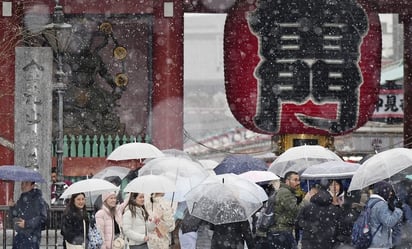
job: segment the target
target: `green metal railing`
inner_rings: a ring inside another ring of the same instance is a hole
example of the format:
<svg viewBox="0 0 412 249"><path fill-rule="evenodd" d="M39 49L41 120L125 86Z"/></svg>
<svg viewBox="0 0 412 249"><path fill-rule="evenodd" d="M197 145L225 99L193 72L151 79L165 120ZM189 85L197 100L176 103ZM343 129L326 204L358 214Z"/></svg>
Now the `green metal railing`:
<svg viewBox="0 0 412 249"><path fill-rule="evenodd" d="M123 144L133 142L140 142L151 143L151 139L148 135L128 136L125 135L121 136L101 135L100 136L96 135L91 137L87 135L88 136L83 136L65 135L63 141L63 157L106 157L116 148ZM52 147L52 155L56 157L56 146L57 142L54 140Z"/></svg>

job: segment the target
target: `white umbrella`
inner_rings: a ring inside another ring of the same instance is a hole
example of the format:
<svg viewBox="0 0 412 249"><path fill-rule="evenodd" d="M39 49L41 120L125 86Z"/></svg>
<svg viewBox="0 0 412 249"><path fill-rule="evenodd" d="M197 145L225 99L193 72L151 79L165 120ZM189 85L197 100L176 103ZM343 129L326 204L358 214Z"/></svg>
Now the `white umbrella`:
<svg viewBox="0 0 412 249"><path fill-rule="evenodd" d="M172 198L173 200L180 201L184 201L184 195L193 188L199 184L210 175L208 173L198 162L181 157L165 157L157 158L151 160L144 165L139 171L139 176L150 175L162 175L168 178L176 184L176 191Z"/></svg>
<svg viewBox="0 0 412 249"><path fill-rule="evenodd" d="M361 165L357 163L353 163L341 161L328 161L320 164L314 165L304 170L300 177L303 179L311 180L322 179L347 179L352 177L356 171Z"/></svg>
<svg viewBox="0 0 412 249"><path fill-rule="evenodd" d="M280 180L280 177L279 177L275 174L273 172L267 171L257 171L253 170L251 171L245 172L241 174L239 174L239 176L248 180L255 183L258 182L262 182L276 180Z"/></svg>
<svg viewBox="0 0 412 249"><path fill-rule="evenodd" d="M130 169L126 167L118 166L109 166L98 172L94 175L93 176L92 178L103 179L107 177L116 176L117 176L121 179L123 179L130 171Z"/></svg>
<svg viewBox="0 0 412 249"><path fill-rule="evenodd" d="M143 175L145 176L140 176L134 179L125 186L124 192L147 193L147 194L154 193L163 193L174 192L176 188L176 187L175 183L166 177L161 175Z"/></svg>
<svg viewBox="0 0 412 249"><path fill-rule="evenodd" d="M148 158L152 158L163 157L164 155L158 148L151 144L147 143L133 142L135 143L127 143L120 146L113 150L107 158L107 160L119 161L126 160L143 159Z"/></svg>
<svg viewBox="0 0 412 249"><path fill-rule="evenodd" d="M187 153L184 151L176 149L164 149L166 150L162 150L162 151L165 156L176 157L182 157L191 160L193 160L191 156Z"/></svg>
<svg viewBox="0 0 412 249"><path fill-rule="evenodd" d="M219 175L215 176L211 176L204 181L185 195L186 201L190 214L201 219L216 225L221 224L244 221L248 219L253 214L262 206L262 202L257 194L256 189L250 182L237 176L236 178L226 178L223 180ZM243 185L233 179L245 182L247 184Z"/></svg>
<svg viewBox="0 0 412 249"><path fill-rule="evenodd" d="M81 180L71 184L63 193L60 198L69 198L73 194L81 193L85 193L87 195L85 196L99 195L107 192L114 191L118 191L119 189L120 188L113 184L108 181L101 179L97 179L91 178L93 179L89 179Z"/></svg>
<svg viewBox="0 0 412 249"><path fill-rule="evenodd" d="M238 186L241 188L245 187L249 189L254 191L255 194L259 199L262 202L266 201L268 198L267 194L264 189L260 186L251 181L241 177L238 175L231 173L225 173L227 174L222 174L213 176L206 179L201 183L207 184L209 180L213 183L216 180L220 182L230 183L232 185Z"/></svg>
<svg viewBox="0 0 412 249"><path fill-rule="evenodd" d="M276 159L270 166L268 170L272 172L281 177L285 177L283 175L289 171L293 171L301 173L307 168L313 165L322 163L328 161L343 161L338 155L326 148L319 145L304 145L302 146L292 147L287 150L279 156Z"/></svg>
<svg viewBox="0 0 412 249"><path fill-rule="evenodd" d="M213 169L219 164L217 161L209 159L202 159L197 161L202 165L202 167L206 169L206 170L209 174L210 175L216 175L216 174Z"/></svg>
<svg viewBox="0 0 412 249"><path fill-rule="evenodd" d="M219 163L217 161L209 159L200 159L202 160L198 160L201 165L207 170L213 170Z"/></svg>
<svg viewBox="0 0 412 249"><path fill-rule="evenodd" d="M399 179L403 179L407 175L412 173L412 151L411 149L403 148L393 148L376 154L365 161L358 169L353 176L349 187L347 191L360 190L375 183L389 178L394 181L397 180L395 176L399 176Z"/></svg>

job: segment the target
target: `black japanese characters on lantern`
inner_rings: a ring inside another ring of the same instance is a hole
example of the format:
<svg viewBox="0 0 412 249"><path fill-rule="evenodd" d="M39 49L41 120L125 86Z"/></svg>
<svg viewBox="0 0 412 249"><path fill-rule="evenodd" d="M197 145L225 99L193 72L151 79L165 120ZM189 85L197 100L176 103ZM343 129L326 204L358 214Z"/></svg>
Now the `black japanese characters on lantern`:
<svg viewBox="0 0 412 249"><path fill-rule="evenodd" d="M362 76L358 63L360 56L360 45L368 29L368 21L367 16L362 7L353 0L313 0L309 1L295 0L259 0L257 9L249 15L248 22L250 28L258 38L260 63L255 70L255 75L258 79L258 101L254 123L260 129L270 132L278 132L283 103L293 103L297 105L302 105L310 100L319 105L326 103L336 103L338 107L335 119L296 113L298 120L310 127L315 127L336 134L352 129L356 126L359 109L359 88L363 81Z"/></svg>

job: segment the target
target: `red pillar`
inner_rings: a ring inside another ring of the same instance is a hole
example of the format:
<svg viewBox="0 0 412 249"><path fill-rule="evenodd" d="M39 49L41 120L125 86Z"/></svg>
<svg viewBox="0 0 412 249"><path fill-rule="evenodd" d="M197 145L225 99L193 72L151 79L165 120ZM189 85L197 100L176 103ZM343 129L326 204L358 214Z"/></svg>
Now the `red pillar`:
<svg viewBox="0 0 412 249"><path fill-rule="evenodd" d="M10 165L14 164L14 106L15 76L15 48L22 38L21 28L19 28L22 22L23 12L23 7L22 3L13 0L12 5L12 16L0 16L0 35L4 38L0 40L0 121L0 165ZM5 205L9 199L13 198L14 186L13 182L0 181L0 205Z"/></svg>
<svg viewBox="0 0 412 249"><path fill-rule="evenodd" d="M412 148L412 29L412 18L410 14L400 15L400 17L404 25L404 147L408 148Z"/></svg>
<svg viewBox="0 0 412 249"><path fill-rule="evenodd" d="M183 149L183 4L181 0L159 0L154 2L153 49L153 83L152 106L152 143L161 149L173 148ZM164 17L164 3L168 4L173 3L173 17Z"/></svg>

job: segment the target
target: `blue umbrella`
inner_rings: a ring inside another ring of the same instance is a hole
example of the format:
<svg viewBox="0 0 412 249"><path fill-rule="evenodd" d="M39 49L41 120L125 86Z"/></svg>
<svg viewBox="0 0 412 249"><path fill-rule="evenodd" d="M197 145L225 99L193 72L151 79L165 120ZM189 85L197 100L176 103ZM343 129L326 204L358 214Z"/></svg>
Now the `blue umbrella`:
<svg viewBox="0 0 412 249"><path fill-rule="evenodd" d="M266 171L268 168L266 164L263 160L247 155L242 155L238 154L236 155L230 155L224 158L221 163L218 164L214 169L214 170L217 175L222 174L229 173L238 174L242 174L242 173L254 170L259 171Z"/></svg>
<svg viewBox="0 0 412 249"><path fill-rule="evenodd" d="M0 179L2 180L19 181L27 181L34 182L43 183L47 182L45 180L39 172L32 169L21 166L13 165L3 165L5 166L0 166Z"/></svg>

